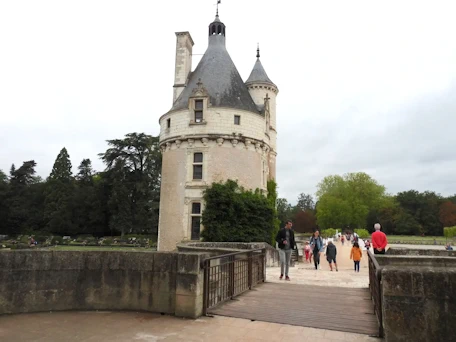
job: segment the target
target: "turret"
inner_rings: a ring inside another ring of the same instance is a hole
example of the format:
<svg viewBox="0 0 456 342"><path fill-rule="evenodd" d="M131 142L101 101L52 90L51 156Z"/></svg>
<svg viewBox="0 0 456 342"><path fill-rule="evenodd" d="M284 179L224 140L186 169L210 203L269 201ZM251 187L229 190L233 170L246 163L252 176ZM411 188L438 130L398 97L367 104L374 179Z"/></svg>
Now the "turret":
<svg viewBox="0 0 456 342"><path fill-rule="evenodd" d="M271 151L269 160L270 178L275 179L275 157L277 153L276 138L277 134L276 119L276 97L278 93L278 88L269 78L260 60L260 51L258 46L257 51L257 59L250 75L246 82L246 85L254 102L258 108L265 116L265 133L269 136L270 140Z"/></svg>

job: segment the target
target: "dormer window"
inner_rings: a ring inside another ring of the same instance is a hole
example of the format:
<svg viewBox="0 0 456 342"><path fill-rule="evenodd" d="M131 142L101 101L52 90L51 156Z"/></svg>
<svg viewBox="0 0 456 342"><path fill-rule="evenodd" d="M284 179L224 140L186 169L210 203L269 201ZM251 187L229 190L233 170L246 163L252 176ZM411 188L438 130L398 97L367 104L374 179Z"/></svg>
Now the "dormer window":
<svg viewBox="0 0 456 342"><path fill-rule="evenodd" d="M195 100L194 118L194 122L197 123L202 123L203 121L203 100Z"/></svg>

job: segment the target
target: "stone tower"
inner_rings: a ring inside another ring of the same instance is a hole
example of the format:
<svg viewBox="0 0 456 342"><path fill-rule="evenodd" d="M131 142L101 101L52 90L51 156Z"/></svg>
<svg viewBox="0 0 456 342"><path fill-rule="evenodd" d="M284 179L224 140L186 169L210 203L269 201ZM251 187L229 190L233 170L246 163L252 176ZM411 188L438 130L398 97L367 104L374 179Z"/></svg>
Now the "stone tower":
<svg viewBox="0 0 456 342"><path fill-rule="evenodd" d="M215 19L209 26L209 42L207 50L195 70L191 72L191 64L193 41L189 32L177 32L175 76L173 100L172 108L159 119L160 127L160 146L163 157L158 244L158 250L163 251L175 250L177 243L187 240L199 240L201 228L201 214L204 209L203 192L211 183L233 179L245 188L266 190L267 180L275 178L276 142L276 96L279 89L268 77L259 59L259 49L257 53L257 60L247 82L243 81L225 47L226 28L217 15Z"/></svg>

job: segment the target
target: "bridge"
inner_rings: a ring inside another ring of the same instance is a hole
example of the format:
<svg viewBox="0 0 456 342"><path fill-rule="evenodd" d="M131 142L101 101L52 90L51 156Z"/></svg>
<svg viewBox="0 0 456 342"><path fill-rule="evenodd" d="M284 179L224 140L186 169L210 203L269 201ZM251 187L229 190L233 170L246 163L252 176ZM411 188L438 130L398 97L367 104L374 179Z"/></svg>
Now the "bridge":
<svg viewBox="0 0 456 342"><path fill-rule="evenodd" d="M381 331L375 309L372 292L376 288L346 288L297 284L266 282L266 253L264 249L258 249L249 251L238 252L209 258L204 261L204 314L224 316L248 319L254 321L260 321L363 334L374 336L381 336Z"/></svg>

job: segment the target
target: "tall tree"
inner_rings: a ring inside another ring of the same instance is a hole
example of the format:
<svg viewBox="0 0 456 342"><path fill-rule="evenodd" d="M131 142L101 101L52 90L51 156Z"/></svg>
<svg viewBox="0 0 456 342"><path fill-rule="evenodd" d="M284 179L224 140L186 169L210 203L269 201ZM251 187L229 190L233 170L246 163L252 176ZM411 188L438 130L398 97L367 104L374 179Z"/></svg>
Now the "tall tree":
<svg viewBox="0 0 456 342"><path fill-rule="evenodd" d="M446 201L441 204L439 212L439 217L440 221L444 228L445 227L449 227L456 226L456 204L450 201Z"/></svg>
<svg viewBox="0 0 456 342"><path fill-rule="evenodd" d="M277 201L277 212L278 218L280 222L280 227L284 226L286 221L290 219L291 221L292 217L292 212L293 208L291 204L289 204L287 200L284 198L278 198Z"/></svg>
<svg viewBox="0 0 456 342"><path fill-rule="evenodd" d="M443 226L439 219L439 214L440 206L443 201L440 195L433 192L428 191L421 193L415 190L410 190L408 191L401 192L396 195L396 199L402 209L406 212L411 215L421 228L416 234L424 233L428 235L441 235L443 231ZM417 227L414 223L413 226Z"/></svg>
<svg viewBox="0 0 456 342"><path fill-rule="evenodd" d="M315 203L313 198L312 195L303 193L301 193L298 197L297 207L298 207L303 211L314 211L315 209Z"/></svg>
<svg viewBox="0 0 456 342"><path fill-rule="evenodd" d="M161 175L161 154L158 147L159 138L141 133L129 133L122 139L108 140L109 150L99 155L107 167L106 171L111 172L112 188L112 193L109 200L110 214L110 228L121 232L127 229L139 233L149 233L158 231L158 215Z"/></svg>
<svg viewBox="0 0 456 342"><path fill-rule="evenodd" d="M7 209L6 223L6 227L5 231L14 235L28 232L29 231L41 229L43 224L42 209L42 201L43 187L35 176L35 161L25 161L19 169L12 167L10 171L10 179L7 193L7 197L4 202Z"/></svg>
<svg viewBox="0 0 456 342"><path fill-rule="evenodd" d="M294 219L293 228L296 232L305 233L310 233L316 230L317 226L316 225L316 218L312 211L311 210L307 210L305 211L299 210L295 216Z"/></svg>
<svg viewBox="0 0 456 342"><path fill-rule="evenodd" d="M53 233L63 235L72 235L77 233L77 230L73 220L73 206L74 186L71 168L72 168L70 158L66 149L63 147L57 157L47 183L45 202L45 209L44 214L47 224L47 228Z"/></svg>
<svg viewBox="0 0 456 342"><path fill-rule="evenodd" d="M317 186L317 193L318 199L317 214L318 225L322 228L330 228L328 227L340 228L348 226L359 227L364 227L370 210L381 207L386 197L384 186L380 185L366 173L361 172L357 173L348 173L343 176L327 176Z"/></svg>
<svg viewBox="0 0 456 342"><path fill-rule="evenodd" d="M7 227L8 211L9 211L7 202L8 200L8 189L9 185L8 181L8 177L1 169L0 171L0 234L5 234L7 231Z"/></svg>
<svg viewBox="0 0 456 342"><path fill-rule="evenodd" d="M75 178L76 178L73 208L75 229L78 233L91 234L99 236L103 235L106 231L107 222L106 221L106 207L103 203L102 192L101 194L96 183L100 183L100 177L95 177L95 176L90 159L83 159L78 168L78 173Z"/></svg>

